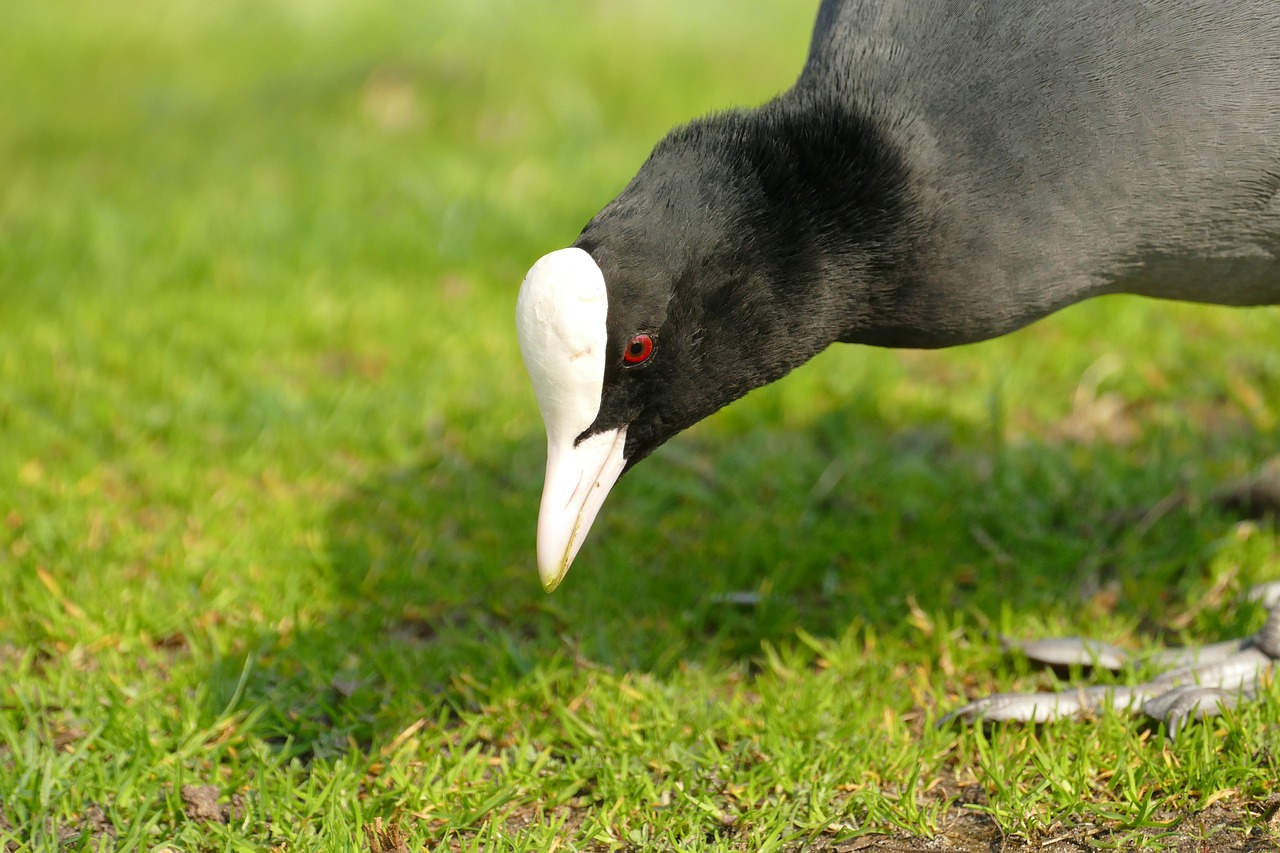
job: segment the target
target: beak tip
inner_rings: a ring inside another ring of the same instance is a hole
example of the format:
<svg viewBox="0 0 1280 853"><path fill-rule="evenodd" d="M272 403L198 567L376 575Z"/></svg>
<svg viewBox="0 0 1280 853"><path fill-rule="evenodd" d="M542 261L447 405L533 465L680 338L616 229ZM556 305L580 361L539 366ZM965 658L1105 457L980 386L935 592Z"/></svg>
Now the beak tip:
<svg viewBox="0 0 1280 853"><path fill-rule="evenodd" d="M548 593L557 588L569 570L610 488L618 478L627 461L623 455L626 431L625 426L613 431L595 434L575 445L559 445L549 442L547 472L538 519L536 542L537 564L542 585Z"/></svg>
<svg viewBox="0 0 1280 853"><path fill-rule="evenodd" d="M568 566L562 563L553 567L549 570L544 570L540 565L540 579L545 592L550 593L554 591L560 584L567 572Z"/></svg>
<svg viewBox="0 0 1280 853"><path fill-rule="evenodd" d="M572 542L561 544L556 537L549 537L545 541L540 534L537 551L537 566L541 585L547 593L553 592L560 584L567 573L576 549L572 549Z"/></svg>

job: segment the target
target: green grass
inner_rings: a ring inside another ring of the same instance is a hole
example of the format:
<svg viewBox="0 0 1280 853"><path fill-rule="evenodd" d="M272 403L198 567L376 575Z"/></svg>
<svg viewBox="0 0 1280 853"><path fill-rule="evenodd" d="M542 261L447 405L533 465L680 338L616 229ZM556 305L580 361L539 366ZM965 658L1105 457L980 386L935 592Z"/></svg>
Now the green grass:
<svg viewBox="0 0 1280 853"><path fill-rule="evenodd" d="M513 336L514 291L534 258L565 243L624 183L666 128L709 109L758 102L789 84L801 64L814 4L646 3L135 2L127 5L15 0L0 27L0 795L0 837L30 850L85 849L263 850L836 849L858 835L947 836L958 846L1074 839L1101 848L1263 842L1280 761L1280 692L1166 743L1159 728L1127 717L979 730L933 727L939 716L983 691L1051 687L1054 679L1001 652L994 638L1082 632L1130 645L1240 635L1259 621L1234 593L1280 573L1277 532L1222 513L1206 497L1280 449L1280 311L1209 309L1112 297L1076 307L1007 339L953 351L918 353L840 347L680 437L622 481L560 591L544 595L532 559L544 439ZM201 816L191 786L213 786L227 823ZM1144 512L1178 493L1189 496L1160 518Z"/></svg>

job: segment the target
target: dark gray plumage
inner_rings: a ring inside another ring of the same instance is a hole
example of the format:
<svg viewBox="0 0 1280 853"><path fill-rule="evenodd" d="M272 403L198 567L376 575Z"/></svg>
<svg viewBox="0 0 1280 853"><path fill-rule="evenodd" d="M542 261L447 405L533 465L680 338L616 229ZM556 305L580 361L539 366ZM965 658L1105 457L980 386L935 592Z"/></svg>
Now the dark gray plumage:
<svg viewBox="0 0 1280 853"><path fill-rule="evenodd" d="M1280 11L1271 0L1089 0L1067 3L948 0L826 0L820 10L801 85L815 85L870 115L902 154L915 213L912 229L921 287L910 299L915 322L948 327L976 339L1006 332L1065 305L1093 295L1117 291L1237 306L1280 302Z"/></svg>
<svg viewBox="0 0 1280 853"><path fill-rule="evenodd" d="M1273 0L1079 0L1072 2L945 0L826 0L820 8L808 58L794 87L766 104L695 120L661 140L629 185L586 226L572 248L544 257L525 280L519 314L523 348L552 439L539 528L539 568L549 590L561 581L612 482L678 432L753 389L775 380L835 342L938 348L996 337L1085 298L1118 292L1237 306L1280 303L1280 13ZM1228 662L1165 679L1203 678L1245 696L1275 659L1279 603L1268 628ZM957 717L1041 717L1069 711L1071 702L998 697L957 711ZM1217 699L1191 690L1147 706L1166 719L1207 711ZM593 307L608 302L603 328L580 329L568 321L587 292ZM1055 646L1084 660L1090 645ZM1090 702L1126 705L1100 691ZM550 333L552 317L570 331Z"/></svg>
<svg viewBox="0 0 1280 853"><path fill-rule="evenodd" d="M1270 1L1092 0L1072 4L963 2L959 0L827 0L820 11L803 77L871 111L902 153L917 217L913 228L925 275L912 303L916 322L978 338L1009 331L1063 306L1100 293L1120 292L1227 305L1280 303L1280 13ZM1150 703L1122 698L1113 689L1095 688L1075 694L989 697L956 712L955 717L1043 719L1089 705L1136 703L1177 729L1185 716L1210 714L1251 692L1274 663L1280 604L1272 603L1272 616L1260 636L1243 642L1241 669L1223 674L1207 660L1184 671L1175 702L1159 682L1136 688ZM1087 664L1093 653L1081 644L1070 659Z"/></svg>

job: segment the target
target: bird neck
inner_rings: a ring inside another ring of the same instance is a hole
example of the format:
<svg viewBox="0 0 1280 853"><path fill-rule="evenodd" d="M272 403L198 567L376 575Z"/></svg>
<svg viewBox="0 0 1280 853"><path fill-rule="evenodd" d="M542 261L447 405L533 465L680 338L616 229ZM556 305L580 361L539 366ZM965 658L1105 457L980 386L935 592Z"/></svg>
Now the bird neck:
<svg viewBox="0 0 1280 853"><path fill-rule="evenodd" d="M881 114L876 117L803 82L783 96L745 115L749 130L735 134L728 161L736 167L735 185L749 188L739 223L779 301L829 342L841 342L905 348L937 348L975 342L1008 333L1080 298L1080 292L1030 293L1018 287L1018 266L1000 263L977 264L967 257L965 240L952 236L949 222L958 200L939 198L921 204L919 187L929 182L925 167L904 155L923 143L907 140L913 123L906 117Z"/></svg>
<svg viewBox="0 0 1280 853"><path fill-rule="evenodd" d="M807 335L821 339L815 352L835 341L911 347L941 346L956 342L920 313L918 300L929 289L917 277L917 214L909 190L910 175L897 143L885 134L883 121L872 121L867 115L821 91L800 86L743 117L747 127L731 136L734 141L726 160L737 169L731 184L747 192L734 232L748 234L753 260L774 300L807 327Z"/></svg>

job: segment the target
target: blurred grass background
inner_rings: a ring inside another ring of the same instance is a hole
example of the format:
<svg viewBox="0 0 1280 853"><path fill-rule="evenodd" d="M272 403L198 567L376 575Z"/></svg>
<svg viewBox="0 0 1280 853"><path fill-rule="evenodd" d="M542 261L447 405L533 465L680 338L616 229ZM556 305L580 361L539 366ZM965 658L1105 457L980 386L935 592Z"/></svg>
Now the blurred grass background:
<svg viewBox="0 0 1280 853"><path fill-rule="evenodd" d="M801 66L815 4L645 3L136 2L125 7L15 0L0 27L0 831L33 851L95 845L109 834L119 849L338 849L391 843L482 849L616 848L821 849L864 833L946 834L975 814L1005 836L1040 841L1066 829L1139 833L1217 805L1233 832L1253 832L1275 770L1276 702L1245 710L1163 747L1151 728L1126 719L980 732L931 729L929 722L977 692L1054 683L999 652L993 634L1091 633L1122 642L1239 635L1258 621L1233 593L1280 573L1276 531L1225 515L1204 498L1280 448L1280 314L1104 298L996 342L939 353L840 347L690 431L622 481L560 592L543 595L533 566L533 532L543 464L542 428L517 354L511 313L522 273L542 253L569 243L672 125L710 110L757 103L789 85ZM211 786L225 813L202 817L189 786Z"/></svg>

